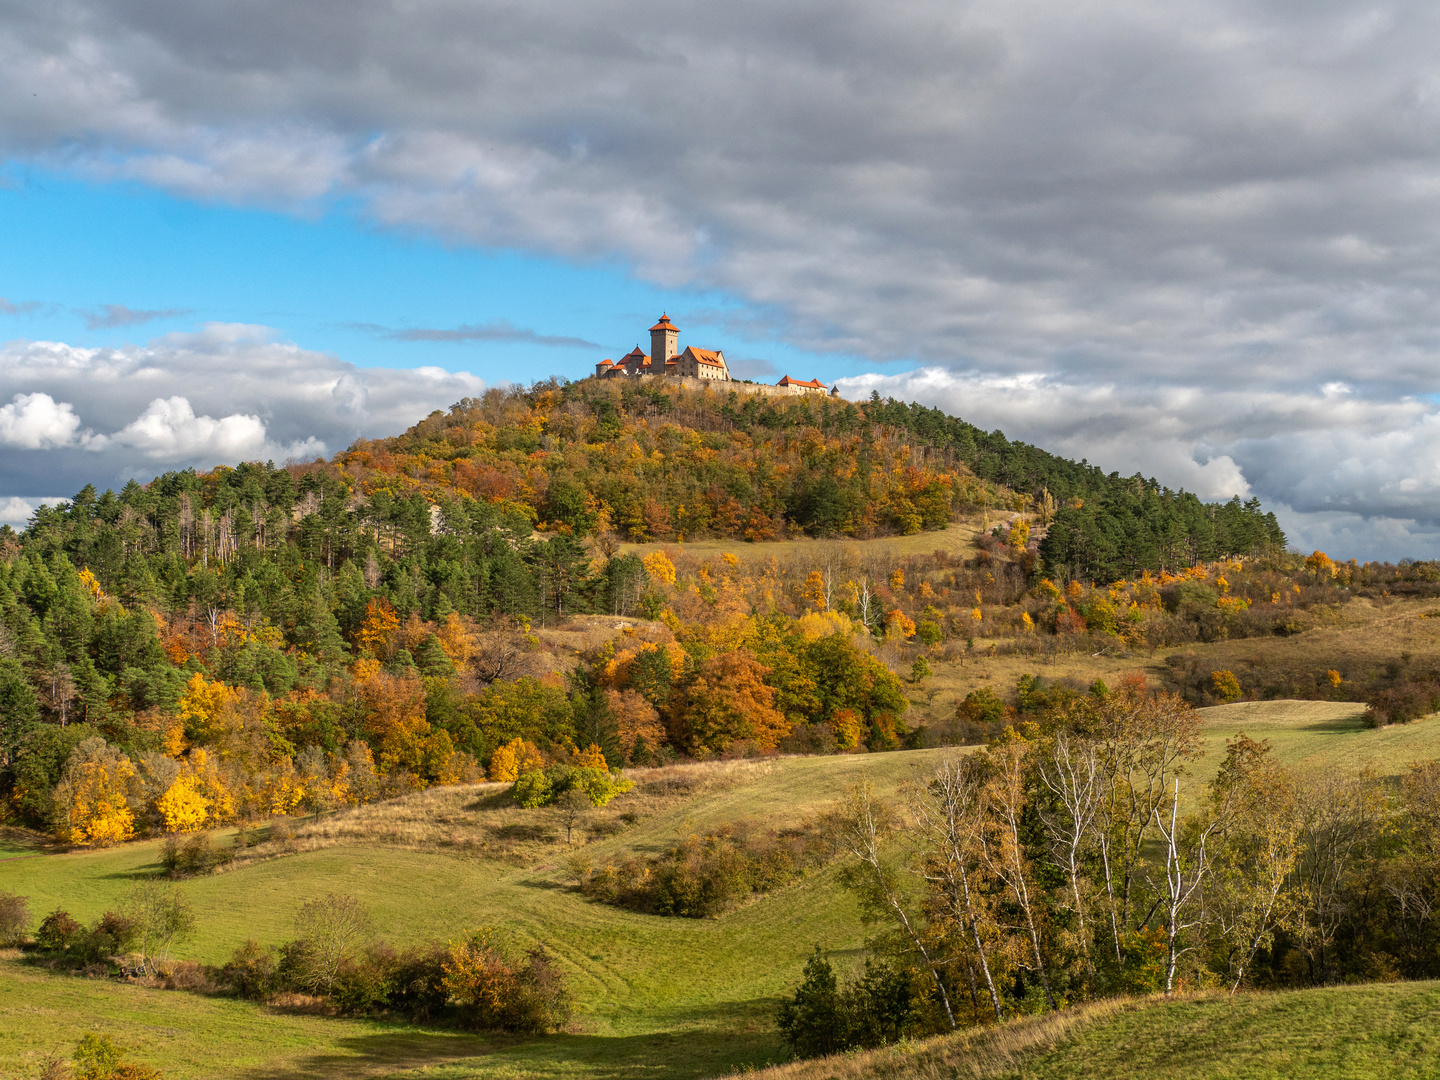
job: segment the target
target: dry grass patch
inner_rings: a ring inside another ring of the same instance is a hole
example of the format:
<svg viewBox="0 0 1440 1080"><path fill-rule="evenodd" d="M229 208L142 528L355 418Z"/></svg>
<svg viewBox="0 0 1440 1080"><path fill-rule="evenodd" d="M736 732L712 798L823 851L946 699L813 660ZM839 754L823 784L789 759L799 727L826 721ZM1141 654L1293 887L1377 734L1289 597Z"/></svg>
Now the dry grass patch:
<svg viewBox="0 0 1440 1080"><path fill-rule="evenodd" d="M245 850L226 868L231 871L270 858L347 844L381 844L410 850L445 853L496 861L519 867L532 867L553 856L564 843L564 829L555 813L546 808L526 809L513 803L508 782L432 788L392 800L352 808L317 818L275 820L264 829L261 842ZM576 833L591 841L618 836L643 820L682 808L687 801L764 778L774 766L768 760L738 760L631 769L625 774L636 784L632 791L588 812Z"/></svg>

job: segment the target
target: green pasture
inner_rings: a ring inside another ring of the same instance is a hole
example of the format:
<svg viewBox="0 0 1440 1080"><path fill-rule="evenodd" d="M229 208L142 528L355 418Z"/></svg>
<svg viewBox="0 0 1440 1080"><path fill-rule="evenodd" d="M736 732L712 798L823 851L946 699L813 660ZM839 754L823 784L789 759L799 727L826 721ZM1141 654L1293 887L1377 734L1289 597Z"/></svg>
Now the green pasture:
<svg viewBox="0 0 1440 1080"><path fill-rule="evenodd" d="M354 1059L390 1053L385 1047L433 1046L438 1057L481 1056L477 1062L425 1075L626 1076L701 1076L784 1058L771 1018L778 996L793 984L813 943L858 958L866 932L854 904L826 872L713 920L690 920L639 915L588 901L565 884L565 845L555 845L554 857L526 868L453 855L366 844L345 844L262 862L184 883L201 930L178 950L179 957L219 964L247 937L270 945L291 937L294 912L306 899L325 892L351 893L371 908L379 934L396 945L453 937L476 926L501 926L526 942L542 943L563 963L578 999L577 1033L497 1049L472 1039L457 1051L455 1037L352 1021L289 1017L255 1006L38 973L13 962L5 964L0 1069L13 1068L25 1051L96 1017L137 1047L155 1046L155 1062L176 1077L230 1075L225 1038L200 1037L203 1028L234 1033L235 1049L271 1069L252 1074L278 1077L321 1075L284 1046L292 1034L298 1046L324 1032L313 1053L335 1057L338 1076L362 1068ZM584 849L598 862L611 852L657 850L691 830L742 816L795 822L835 799L846 784L863 776L888 789L926 766L938 750L877 755L781 759L760 767L733 787L697 796ZM36 919L58 906L89 922L117 903L131 883L158 872L159 842L146 841L106 850L0 861L0 888L28 896ZM275 1060L263 1046L243 1044L275 1024ZM150 1029L171 1032L157 1042Z"/></svg>
<svg viewBox="0 0 1440 1080"><path fill-rule="evenodd" d="M1205 998L1190 1001L1156 1002L1140 1010L1124 1012L1078 1032L1064 1045L1035 1058L1013 1075L1028 1080L1098 1080L1141 1077L1169 1080L1277 1080L1301 1077L1336 1079L1435 1077L1440 1071L1440 987L1433 983L1398 983Z"/></svg>
<svg viewBox="0 0 1440 1080"><path fill-rule="evenodd" d="M714 920L645 917L588 901L567 885L565 844L536 848L524 864L443 851L415 850L370 841L343 843L255 863L184 883L201 928L178 956L218 964L247 937L270 945L291 937L294 912L307 899L326 892L351 893L372 909L379 935L398 945L450 938L477 926L495 926L550 949L570 975L579 1005L572 1032L530 1042L485 1039L400 1025L299 1015L245 1003L45 973L12 958L0 960L0 1075L25 1075L37 1059L92 1029L108 1032L173 1077L481 1076L548 1077L710 1076L785 1058L771 1018L778 997L793 986L811 946L818 941L842 960L860 955L866 933L853 902L826 871ZM1440 988L1415 984L1161 1004L1100 1022L1014 1075L1056 1077L1087 1075L1264 1076L1333 1061L1337 1076L1410 1075L1404 1072L1363 1072L1377 1061L1429 1061L1434 1047L1418 1018L1434 1015ZM691 831L741 817L793 823L819 812L855 780L867 776L884 792L925 771L944 750L778 760L736 769L734 782L679 800L582 849L595 862L662 848ZM1359 705L1269 701L1203 709L1206 754L1192 769L1197 786L1211 775L1228 738L1239 732L1271 742L1280 761L1302 768L1373 768L1387 777L1440 752L1440 726L1434 719L1377 731L1363 728ZM132 883L158 872L159 842L143 841L104 851L44 854L21 834L0 836L0 888L29 896L35 919L60 906L88 922L116 904ZM445 812L471 816L478 830L495 811L497 787L456 789ZM1228 1055L1210 1071L1175 1071L1213 1051ZM1115 1071L1153 1051L1153 1061L1140 1072ZM1232 1045L1241 1038L1271 1041L1250 1054ZM1340 1035L1351 1022L1370 1039ZM1229 1030L1235 1034L1201 1039L1196 1032Z"/></svg>
<svg viewBox="0 0 1440 1080"><path fill-rule="evenodd" d="M1192 769L1198 778L1210 779L1223 756L1225 741L1242 732L1255 740L1269 740L1277 761L1301 771L1339 769L1352 773L1367 766L1383 778L1400 776L1413 762L1440 758L1440 717L1427 717L1408 724L1370 730L1363 725L1364 704L1356 703L1312 701L1243 702L1197 710L1204 721L1205 756Z"/></svg>

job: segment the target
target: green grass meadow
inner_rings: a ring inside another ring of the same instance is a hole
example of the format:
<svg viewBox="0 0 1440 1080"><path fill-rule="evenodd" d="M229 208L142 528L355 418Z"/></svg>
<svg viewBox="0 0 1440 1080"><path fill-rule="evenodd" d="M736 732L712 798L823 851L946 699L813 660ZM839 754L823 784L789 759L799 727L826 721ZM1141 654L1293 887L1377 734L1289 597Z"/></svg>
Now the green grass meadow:
<svg viewBox="0 0 1440 1080"><path fill-rule="evenodd" d="M397 945L454 937L477 926L495 926L550 949L569 975L579 1005L571 1032L536 1041L496 1040L410 1026L300 1014L236 1001L54 974L23 964L18 953L0 954L0 1075L33 1076L41 1055L66 1049L86 1030L106 1031L170 1077L294 1078L356 1076L497 1077L704 1077L782 1061L787 1056L772 1023L777 999L796 983L811 946L819 941L843 964L859 959L867 931L829 870L714 919L690 920L639 915L588 901L567 885L565 844L547 841L505 858L371 840L337 842L184 882L201 928L178 956L218 964L247 937L272 945L290 937L294 913L305 900L326 892L352 893L372 910L379 935ZM1440 1067L1440 987L1406 984L1149 1004L1087 1024L1066 1041L1018 1065L1015 1076L1409 1076ZM945 750L780 760L734 768L731 781L657 806L614 834L591 840L582 850L597 863L630 852L658 851L692 831L739 817L797 824L832 802L850 782L868 776L882 792L923 773ZM1354 704L1252 702L1204 710L1206 754L1193 768L1197 792L1236 732L1271 741L1280 760L1299 767L1353 769L1369 764L1386 776L1440 752L1440 720L1375 731L1364 728ZM60 906L87 923L115 905L133 882L158 872L159 842L145 841L97 852L47 853L19 833L0 836L0 888L28 896L35 919ZM528 812L498 808L495 785L415 796L444 802L457 825L475 829Z"/></svg>

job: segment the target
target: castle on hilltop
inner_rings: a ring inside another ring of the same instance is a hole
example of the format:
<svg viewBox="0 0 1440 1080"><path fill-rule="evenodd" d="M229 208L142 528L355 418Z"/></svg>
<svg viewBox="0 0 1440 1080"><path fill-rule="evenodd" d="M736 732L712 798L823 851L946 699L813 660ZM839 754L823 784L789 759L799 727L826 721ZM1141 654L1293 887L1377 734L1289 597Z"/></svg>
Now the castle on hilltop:
<svg viewBox="0 0 1440 1080"><path fill-rule="evenodd" d="M650 328L651 351L648 356L637 346L617 362L607 358L596 364L596 378L618 378L652 376L663 376L733 382L722 352L688 346L683 352L677 352L679 330L663 313L658 322ZM768 391L794 395L809 394L838 394L838 389L828 388L818 380L798 381L786 375L773 387L764 387Z"/></svg>

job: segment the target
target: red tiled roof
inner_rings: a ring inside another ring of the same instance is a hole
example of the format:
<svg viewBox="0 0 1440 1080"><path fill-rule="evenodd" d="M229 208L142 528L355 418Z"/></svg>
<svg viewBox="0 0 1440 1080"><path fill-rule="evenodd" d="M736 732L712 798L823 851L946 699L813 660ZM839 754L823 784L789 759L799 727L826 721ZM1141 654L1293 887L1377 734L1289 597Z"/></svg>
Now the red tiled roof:
<svg viewBox="0 0 1440 1080"><path fill-rule="evenodd" d="M662 315L659 321L655 325L650 328L650 332L665 330L672 331L677 333L680 331L670 321L666 315Z"/></svg>
<svg viewBox="0 0 1440 1080"><path fill-rule="evenodd" d="M718 367L725 367L720 352L691 347L687 347L686 352L692 355L698 362Z"/></svg>
<svg viewBox="0 0 1440 1080"><path fill-rule="evenodd" d="M789 386L793 385L819 389L826 389L825 385L816 379L807 381L795 380L786 375L775 385L782 386Z"/></svg>
<svg viewBox="0 0 1440 1080"><path fill-rule="evenodd" d="M610 359L606 358L599 363L596 367L615 366L613 362Z"/></svg>
<svg viewBox="0 0 1440 1080"><path fill-rule="evenodd" d="M633 358L649 358L641 350L638 346L625 356L622 361L625 360L629 360Z"/></svg>

